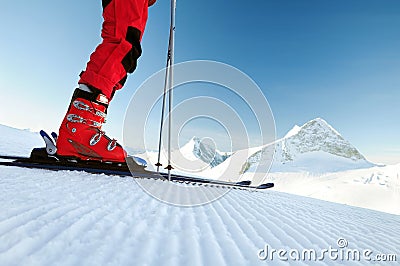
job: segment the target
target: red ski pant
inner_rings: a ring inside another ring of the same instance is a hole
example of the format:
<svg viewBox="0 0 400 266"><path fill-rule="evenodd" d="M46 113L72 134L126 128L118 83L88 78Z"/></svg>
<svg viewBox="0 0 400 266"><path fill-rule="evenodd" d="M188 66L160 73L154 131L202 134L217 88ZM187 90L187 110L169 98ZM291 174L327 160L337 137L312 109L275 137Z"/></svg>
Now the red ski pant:
<svg viewBox="0 0 400 266"><path fill-rule="evenodd" d="M141 54L141 48L140 43L145 27L148 15L148 0L102 0L104 21L102 25L102 31L101 33L102 41L91 55L85 71L81 73L79 83L89 85L98 89L111 100L114 91L122 88L127 77L127 73L131 73L135 70L137 60Z"/></svg>

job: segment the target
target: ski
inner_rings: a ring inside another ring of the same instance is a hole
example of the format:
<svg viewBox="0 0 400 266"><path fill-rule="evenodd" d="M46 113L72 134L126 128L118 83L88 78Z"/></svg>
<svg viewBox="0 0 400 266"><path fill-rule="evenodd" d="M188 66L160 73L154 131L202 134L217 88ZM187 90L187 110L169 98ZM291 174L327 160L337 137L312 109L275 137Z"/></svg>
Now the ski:
<svg viewBox="0 0 400 266"><path fill-rule="evenodd" d="M125 177L156 179L163 180L168 180L168 174L149 171L145 170L145 166L137 164L133 157L128 157L128 162L130 169L126 163L99 162L89 161L80 161L72 159L61 159L53 155L48 155L45 148L35 148L32 152L30 157L0 155L0 165L20 167L34 169L40 169L56 171L76 171L85 172L93 174L100 174L113 175ZM271 188L275 185L272 183L267 183L256 186L252 186L250 181L244 181L232 182L179 175L171 174L171 181L192 184L204 185L250 189L257 189L259 190Z"/></svg>

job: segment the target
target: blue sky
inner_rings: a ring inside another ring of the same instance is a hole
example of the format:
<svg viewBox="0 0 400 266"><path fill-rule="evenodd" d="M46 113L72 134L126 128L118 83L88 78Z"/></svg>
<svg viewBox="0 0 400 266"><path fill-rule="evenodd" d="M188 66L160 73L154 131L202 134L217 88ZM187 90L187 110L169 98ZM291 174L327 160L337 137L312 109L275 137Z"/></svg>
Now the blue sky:
<svg viewBox="0 0 400 266"><path fill-rule="evenodd" d="M316 117L322 117L371 160L390 163L400 161L399 121L400 113L400 0L339 0L335 1L319 0L258 0L247 3L241 1L205 0L201 1L177 0L175 62L199 59L214 60L229 64L245 72L260 86L269 102L276 121L277 136L281 137L296 124L300 125ZM0 12L1 27L0 58L0 86L2 101L0 108L0 123L20 128L56 130L63 116L80 72L85 66L90 54L100 41L101 13L101 1L35 1L16 0L3 3ZM148 26L143 41L143 55L140 59L138 69L129 79L124 89L118 93L110 108L106 129L111 135L120 138L125 110L133 93L144 80L164 66L168 39L169 19L169 1L159 0L150 10Z"/></svg>

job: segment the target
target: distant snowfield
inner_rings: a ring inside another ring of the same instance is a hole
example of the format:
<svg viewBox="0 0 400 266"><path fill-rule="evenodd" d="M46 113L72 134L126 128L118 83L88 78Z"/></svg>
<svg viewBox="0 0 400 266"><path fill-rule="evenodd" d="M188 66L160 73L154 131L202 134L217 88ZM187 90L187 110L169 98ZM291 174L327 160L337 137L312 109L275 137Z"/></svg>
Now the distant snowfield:
<svg viewBox="0 0 400 266"><path fill-rule="evenodd" d="M270 173L255 173L252 166L242 177L238 174L242 167L241 164L231 162L232 158L237 161L245 161L251 152L243 151L244 155L238 153L221 164L214 168L206 167L205 164L196 158L192 158L193 163L188 163L180 159L173 162L179 161L180 165L187 165L189 169L196 163L200 165L203 163L202 171L196 172L188 172L175 170L175 172L188 175L201 176L212 179L221 176L236 177L229 180L254 180L266 182L274 182L275 186L272 190L320 199L333 202L371 209L400 215L400 164L384 166L375 166L371 167L368 162L360 161L353 161L336 156L320 152L314 152L299 156L295 163L290 162L284 165L278 164L273 164ZM139 155L149 163L149 168L155 170L153 166L157 161L157 153L152 152ZM189 158L189 155L182 154L174 158ZM353 170L341 170L341 169L357 168ZM329 161L329 165L325 164Z"/></svg>
<svg viewBox="0 0 400 266"><path fill-rule="evenodd" d="M364 169L359 169L348 171L329 173L314 175L306 172L298 173L270 173L267 177L267 181L276 183L274 190L299 195L355 206L381 211L394 214L400 215L400 164L381 167L375 167Z"/></svg>

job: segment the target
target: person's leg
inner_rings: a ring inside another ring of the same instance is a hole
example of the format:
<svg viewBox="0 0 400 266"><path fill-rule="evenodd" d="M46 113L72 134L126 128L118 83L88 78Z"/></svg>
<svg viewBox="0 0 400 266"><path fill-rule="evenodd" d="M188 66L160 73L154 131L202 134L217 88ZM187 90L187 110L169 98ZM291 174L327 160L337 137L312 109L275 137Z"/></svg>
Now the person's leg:
<svg viewBox="0 0 400 266"><path fill-rule="evenodd" d="M125 161L126 153L120 144L106 136L101 127L105 120L108 105L115 90L122 87L128 73L132 73L136 67L136 61L141 53L140 42L147 18L147 0L103 0L103 14L104 20L102 32L103 41L92 54L86 70L81 74L80 85L75 91L67 113L60 127L57 143L57 155L67 157L73 157L85 160L92 160L120 162Z"/></svg>
<svg viewBox="0 0 400 266"><path fill-rule="evenodd" d="M111 98L113 91L122 87L126 79L127 73L131 73L136 69L137 60L141 54L141 48L140 41L143 34L147 18L148 4L148 0L111 0L103 1L103 17L104 19L102 31L102 35L103 41L92 54L85 70L81 75L79 83L88 85L98 89L109 98Z"/></svg>

